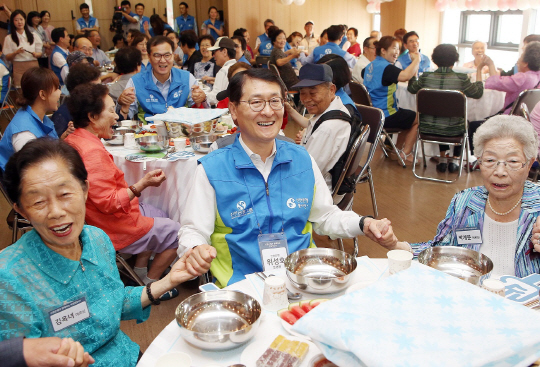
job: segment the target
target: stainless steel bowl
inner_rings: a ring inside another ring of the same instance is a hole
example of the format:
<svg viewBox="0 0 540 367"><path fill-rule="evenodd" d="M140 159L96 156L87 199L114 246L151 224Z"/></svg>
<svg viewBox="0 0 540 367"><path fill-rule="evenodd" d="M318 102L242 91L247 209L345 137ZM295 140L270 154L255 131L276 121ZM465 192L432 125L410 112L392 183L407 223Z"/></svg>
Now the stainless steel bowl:
<svg viewBox="0 0 540 367"><path fill-rule="evenodd" d="M127 127L116 127L115 129L114 127L115 135L121 134L119 135L124 135L127 133L135 133L135 129L134 129Z"/></svg>
<svg viewBox="0 0 540 367"><path fill-rule="evenodd" d="M478 285L486 278L488 277L493 268L493 261L486 256L476 251L466 248L450 246L437 246L428 248L420 253L418 257L418 261L423 264L451 275L459 278L473 284Z"/></svg>
<svg viewBox="0 0 540 367"><path fill-rule="evenodd" d="M309 249L300 250L289 255L285 261L285 266L287 275L292 284L299 289L308 293L323 294L338 292L346 288L351 276L357 265L356 259L351 255L339 250L324 248L307 248Z"/></svg>
<svg viewBox="0 0 540 367"><path fill-rule="evenodd" d="M106 142L112 145L123 145L124 143L124 134L119 133L115 133L112 137L111 139L104 139Z"/></svg>
<svg viewBox="0 0 540 367"><path fill-rule="evenodd" d="M214 350L223 350L237 347L249 341L255 334L260 324L261 308L259 302L249 295L237 291L221 290L200 293L187 298L177 307L175 315L181 336L189 343L201 349Z"/></svg>
<svg viewBox="0 0 540 367"><path fill-rule="evenodd" d="M217 140L218 136L213 134L209 134L211 135L203 135L191 137L190 140L193 150L202 153L208 153L210 150L210 145Z"/></svg>
<svg viewBox="0 0 540 367"><path fill-rule="evenodd" d="M186 136L190 137L204 134L209 134L214 132L218 122L220 121L220 118L211 120L200 123L192 124L184 123L180 123L180 128L182 133Z"/></svg>
<svg viewBox="0 0 540 367"><path fill-rule="evenodd" d="M162 135L149 135L141 137L135 139L140 149L146 152L159 152L168 149L169 145L169 139Z"/></svg>

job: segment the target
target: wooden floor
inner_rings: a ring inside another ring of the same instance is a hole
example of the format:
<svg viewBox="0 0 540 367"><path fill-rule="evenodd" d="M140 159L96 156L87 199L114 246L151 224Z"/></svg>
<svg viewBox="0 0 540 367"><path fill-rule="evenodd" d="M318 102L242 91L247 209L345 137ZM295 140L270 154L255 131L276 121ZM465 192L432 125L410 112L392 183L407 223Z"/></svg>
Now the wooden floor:
<svg viewBox="0 0 540 367"><path fill-rule="evenodd" d="M463 189L481 184L481 179L479 171L471 173L464 172L461 178L455 184L444 184L415 179L411 171L411 167L403 168L394 161L384 158L382 152L378 150L372 163L375 187L380 218L385 217L391 220L395 233L400 240L406 240L410 242L416 242L429 240L434 236L438 223L444 218L447 208L453 195ZM122 321L122 330L141 346L143 352L161 330L173 319L176 306L186 297L199 291L197 281L186 283L180 287L180 297L153 307L150 317L148 321L138 325L133 321ZM360 214L369 215L373 214L368 184L363 184L358 187L354 202L354 211ZM7 227L5 221L9 208L3 197L0 197L0 249L8 245L12 234ZM365 238L360 238L360 256L365 255L372 257L384 257L387 251L383 248ZM327 239L319 236L315 239L319 246L328 246L332 245ZM294 125L289 125L286 130L286 136L294 136L296 130ZM432 175L436 174L434 162L428 162L427 172ZM2 132L5 128L5 122L0 121Z"/></svg>

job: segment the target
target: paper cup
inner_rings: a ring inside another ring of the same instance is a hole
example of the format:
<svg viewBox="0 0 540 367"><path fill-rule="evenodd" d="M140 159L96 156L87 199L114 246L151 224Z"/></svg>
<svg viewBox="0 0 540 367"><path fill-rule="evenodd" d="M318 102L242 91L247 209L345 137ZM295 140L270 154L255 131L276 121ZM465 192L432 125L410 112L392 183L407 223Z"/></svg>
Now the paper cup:
<svg viewBox="0 0 540 367"><path fill-rule="evenodd" d="M413 255L411 252L403 250L392 250L387 253L389 268L389 273L394 274L400 271L407 269L411 266Z"/></svg>
<svg viewBox="0 0 540 367"><path fill-rule="evenodd" d="M155 367L190 367L192 362L191 358L188 354L181 352L173 352L161 356L156 362Z"/></svg>
<svg viewBox="0 0 540 367"><path fill-rule="evenodd" d="M505 297L505 286L503 282L499 280L493 279L487 279L485 280L484 280L481 287L486 290L493 293L503 297Z"/></svg>
<svg viewBox="0 0 540 367"><path fill-rule="evenodd" d="M173 141L175 149L175 151L179 152L180 151L184 151L186 147L186 138L174 138Z"/></svg>
<svg viewBox="0 0 540 367"><path fill-rule="evenodd" d="M282 278L276 276L272 276L265 279L265 283L263 297L263 307L270 311L277 311L284 308L288 307L288 302L287 291L286 287L285 282Z"/></svg>
<svg viewBox="0 0 540 367"><path fill-rule="evenodd" d="M124 135L124 145L126 148L133 149L137 148L137 145L135 140L134 133L127 133L125 134Z"/></svg>

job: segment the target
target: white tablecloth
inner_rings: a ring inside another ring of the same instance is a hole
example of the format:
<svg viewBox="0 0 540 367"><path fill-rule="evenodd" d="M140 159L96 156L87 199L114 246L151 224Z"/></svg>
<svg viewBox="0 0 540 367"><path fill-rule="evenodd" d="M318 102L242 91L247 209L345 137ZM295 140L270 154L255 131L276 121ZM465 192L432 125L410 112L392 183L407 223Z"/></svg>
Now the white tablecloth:
<svg viewBox="0 0 540 367"><path fill-rule="evenodd" d="M286 337L290 335L282 326L276 312L264 311L264 307L260 326L257 333L253 339L245 345L226 351L219 352L215 351L205 351L190 345L179 335L179 327L174 319L156 338L148 348L136 367L154 367L158 358L166 353L177 352L183 352L189 354L192 359L192 367L203 367L211 365L228 366L232 364L245 362L242 358L242 353L251 346L258 343L268 346L277 335L281 334ZM357 259L358 265L349 284L370 284L381 278L388 276L387 267L387 259L370 259L366 256ZM234 284L225 289L238 290L250 295L255 298L262 304L262 295L263 281L253 275L248 275L247 279ZM342 292L325 295L317 295L300 292L304 295L303 300L322 298L336 298L346 292ZM286 276L282 275L291 291L297 292ZM305 359L300 367L306 367L309 361ZM251 361L253 364L260 354ZM316 348L313 344L310 348Z"/></svg>
<svg viewBox="0 0 540 367"><path fill-rule="evenodd" d="M488 89L484 89L483 96L479 99L467 98L467 103L468 121L479 121L500 111L504 106L505 92ZM408 83L404 82L399 82L396 94L398 107L411 110L416 112L416 95L412 94L407 91L407 87Z"/></svg>
<svg viewBox="0 0 540 367"><path fill-rule="evenodd" d="M197 164L197 160L203 156L202 154L195 152L195 157L192 157L187 160L178 160L174 162L170 162L166 160L160 159L143 163L129 161L124 158L128 154L140 152L138 149L127 149L122 146L114 146L106 144L106 148L113 156L115 164L124 172L126 183L131 184L138 182L148 171L160 168L165 172L167 178L160 187L149 187L142 191L140 200L145 204L149 204L166 212L170 218L181 223L181 215L185 207L186 201L192 184L192 180ZM185 151L192 151L190 147ZM143 169L146 164L146 171Z"/></svg>

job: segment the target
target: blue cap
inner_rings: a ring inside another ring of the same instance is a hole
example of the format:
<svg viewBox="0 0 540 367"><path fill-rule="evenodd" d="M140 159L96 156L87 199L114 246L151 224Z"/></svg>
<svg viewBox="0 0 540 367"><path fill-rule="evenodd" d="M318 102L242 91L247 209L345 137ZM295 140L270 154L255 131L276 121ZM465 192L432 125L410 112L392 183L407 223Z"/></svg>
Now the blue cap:
<svg viewBox="0 0 540 367"><path fill-rule="evenodd" d="M329 82L333 82L333 74L332 70L330 66L326 64L314 64L308 63L300 68L299 76L300 82L291 87L296 89L297 88L310 87Z"/></svg>

